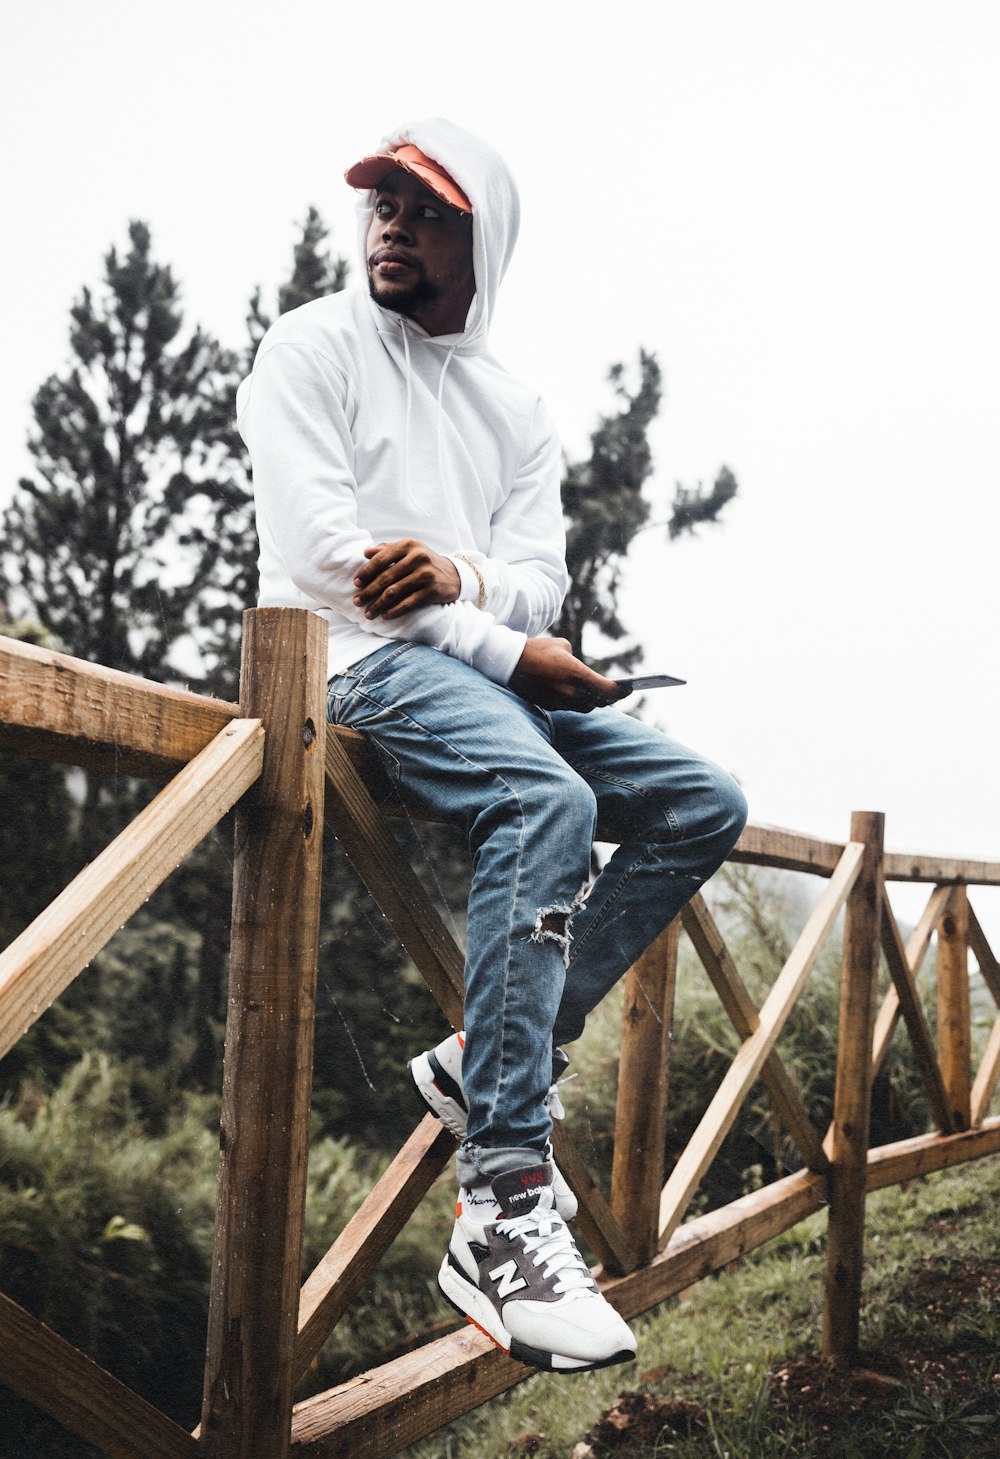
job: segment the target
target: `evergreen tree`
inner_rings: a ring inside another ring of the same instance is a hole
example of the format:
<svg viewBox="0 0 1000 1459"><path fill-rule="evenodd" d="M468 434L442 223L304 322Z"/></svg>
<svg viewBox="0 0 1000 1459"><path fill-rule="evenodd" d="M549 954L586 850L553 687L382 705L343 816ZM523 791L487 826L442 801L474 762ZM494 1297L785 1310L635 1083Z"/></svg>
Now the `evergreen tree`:
<svg viewBox="0 0 1000 1459"><path fill-rule="evenodd" d="M350 267L344 256L332 256L324 246L329 234L320 212L311 205L301 226L302 234L293 251L293 270L288 280L278 287L277 312L281 315L305 303L344 289ZM262 337L273 320L262 308L261 289L258 285L251 298L247 316L250 362Z"/></svg>
<svg viewBox="0 0 1000 1459"><path fill-rule="evenodd" d="M206 509L232 472L231 425L220 401L220 382L232 374L232 358L199 327L183 340L179 291L170 269L153 260L149 227L136 221L129 224L127 253L110 248L98 293L86 286L71 311L71 364L42 384L33 402L34 429L28 440L36 472L22 480L3 521L0 545L15 610L33 616L69 653L162 680L185 678L185 641L197 632L195 605L210 588L218 552Z"/></svg>
<svg viewBox="0 0 1000 1459"><path fill-rule="evenodd" d="M569 640L576 655L584 657L584 633L596 631L609 645L619 645L629 631L620 616L619 595L625 559L636 534L648 526L652 508L642 490L654 467L647 432L658 411L662 393L661 371L655 356L640 350L638 386L630 392L622 363L613 365L608 375L620 407L601 417L591 437L591 451L588 459L567 465L561 491L567 522L567 562L571 583L555 632ZM667 530L671 540L702 522L714 522L738 488L734 475L723 466L711 493L677 486ZM602 673L631 672L642 653L635 644L618 647L601 659L591 653L587 660Z"/></svg>

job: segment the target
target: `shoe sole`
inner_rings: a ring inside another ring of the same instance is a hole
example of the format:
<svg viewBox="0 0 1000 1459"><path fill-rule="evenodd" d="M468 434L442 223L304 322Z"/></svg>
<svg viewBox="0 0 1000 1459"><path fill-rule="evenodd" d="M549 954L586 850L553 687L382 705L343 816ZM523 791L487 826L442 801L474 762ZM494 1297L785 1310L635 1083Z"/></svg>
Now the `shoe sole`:
<svg viewBox="0 0 1000 1459"><path fill-rule="evenodd" d="M512 1336L503 1325L499 1314L493 1305L476 1286L463 1277L446 1255L438 1275L438 1286L449 1305L502 1351L525 1365L555 1373L572 1373L590 1371L633 1360L636 1354L634 1349L627 1348L597 1359L583 1359L537 1349Z"/></svg>
<svg viewBox="0 0 1000 1459"><path fill-rule="evenodd" d="M462 1099L462 1091L456 1082L443 1067L432 1050L416 1056L408 1065L415 1086L421 1098L431 1112L456 1139L464 1140L467 1129L467 1110Z"/></svg>

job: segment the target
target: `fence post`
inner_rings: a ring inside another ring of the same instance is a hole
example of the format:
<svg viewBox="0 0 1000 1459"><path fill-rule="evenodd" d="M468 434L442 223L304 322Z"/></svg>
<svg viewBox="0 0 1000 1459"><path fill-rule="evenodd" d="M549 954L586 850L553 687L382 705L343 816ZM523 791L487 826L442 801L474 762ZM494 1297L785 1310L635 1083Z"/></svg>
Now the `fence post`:
<svg viewBox="0 0 1000 1459"><path fill-rule="evenodd" d="M937 990L937 1016L939 1059L948 1104L956 1131L968 1130L971 1122L971 1041L968 963L969 909L967 886L959 885L954 887L938 925Z"/></svg>
<svg viewBox="0 0 1000 1459"><path fill-rule="evenodd" d="M303 609L258 609L244 614L241 713L263 719L266 735L262 778L238 807L236 821L232 932L221 1124L221 1151L201 1433L203 1448L214 1459L286 1459L290 1441L294 1354L305 1196L323 830L326 636L323 620Z"/></svg>
<svg viewBox="0 0 1000 1459"><path fill-rule="evenodd" d="M616 1110L612 1180L612 1211L642 1264L651 1260L658 1250L659 1205L664 1173L670 1038L672 1025L680 919L676 917L629 970L625 985Z"/></svg>
<svg viewBox="0 0 1000 1459"><path fill-rule="evenodd" d="M883 888L882 873L884 815L874 812L854 812L851 823L851 840L866 845L861 870L846 902L837 1061L829 1179L830 1206L825 1276L825 1296L822 1342L823 1355L844 1367L854 1361L858 1350L870 1111L872 1051Z"/></svg>

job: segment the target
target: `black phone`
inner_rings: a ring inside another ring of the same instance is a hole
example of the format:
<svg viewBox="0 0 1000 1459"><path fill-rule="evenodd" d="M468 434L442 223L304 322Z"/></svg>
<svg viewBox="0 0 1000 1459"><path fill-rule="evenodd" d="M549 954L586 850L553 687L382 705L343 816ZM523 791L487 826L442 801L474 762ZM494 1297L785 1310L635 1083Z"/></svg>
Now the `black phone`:
<svg viewBox="0 0 1000 1459"><path fill-rule="evenodd" d="M687 681L683 679L663 674L632 677L634 678L616 678L612 681L631 692L655 688L684 685Z"/></svg>

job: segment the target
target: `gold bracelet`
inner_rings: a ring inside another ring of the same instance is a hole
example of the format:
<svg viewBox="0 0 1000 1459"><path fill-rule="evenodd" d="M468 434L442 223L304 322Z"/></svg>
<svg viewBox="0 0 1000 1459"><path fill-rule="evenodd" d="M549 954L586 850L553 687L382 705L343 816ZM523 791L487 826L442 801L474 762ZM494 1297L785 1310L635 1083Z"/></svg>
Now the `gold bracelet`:
<svg viewBox="0 0 1000 1459"><path fill-rule="evenodd" d="M486 599L486 588L484 579L476 563L464 553L456 553L455 557L467 564L474 574L478 583L478 595L476 603L476 609L483 610Z"/></svg>

